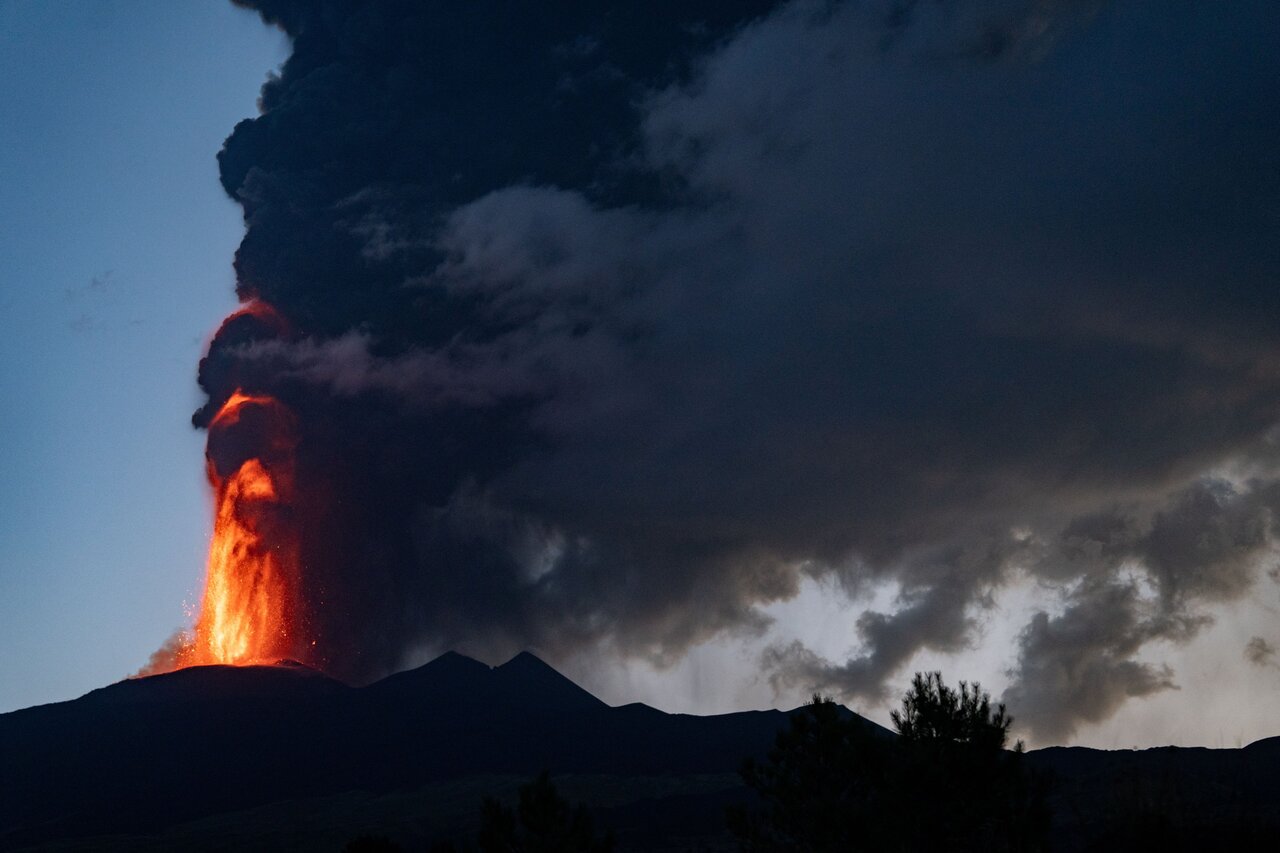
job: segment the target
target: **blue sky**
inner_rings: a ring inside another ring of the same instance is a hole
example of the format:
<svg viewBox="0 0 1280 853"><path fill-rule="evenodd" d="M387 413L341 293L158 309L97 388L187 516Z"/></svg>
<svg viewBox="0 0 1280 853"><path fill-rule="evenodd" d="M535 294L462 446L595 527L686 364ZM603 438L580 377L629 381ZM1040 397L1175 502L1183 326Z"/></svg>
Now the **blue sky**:
<svg viewBox="0 0 1280 853"><path fill-rule="evenodd" d="M237 120L255 114L258 86L287 53L285 37L229 3L162 0L88 3L0 0L0 362L0 467L7 478L0 505L0 711L72 697L135 670L185 616L182 603L197 601L209 526L209 508L201 464L203 436L189 425L199 400L193 372L210 333L234 304L231 258L243 231L239 211L218 186L215 154Z"/></svg>

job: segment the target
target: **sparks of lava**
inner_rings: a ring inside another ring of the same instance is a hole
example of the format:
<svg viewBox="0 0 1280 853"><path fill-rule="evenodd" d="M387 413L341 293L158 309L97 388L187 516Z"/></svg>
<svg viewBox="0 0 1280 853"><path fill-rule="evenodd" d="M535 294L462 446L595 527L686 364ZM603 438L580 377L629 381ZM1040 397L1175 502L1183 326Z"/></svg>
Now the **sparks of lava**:
<svg viewBox="0 0 1280 853"><path fill-rule="evenodd" d="M228 664L241 665L299 657L298 650L304 645L300 620L300 567L297 531L292 519L295 431L293 416L284 405L270 396L245 394L238 390L226 401L209 426L207 472L215 497L215 517L208 561L206 584L194 630L177 655L177 665Z"/></svg>

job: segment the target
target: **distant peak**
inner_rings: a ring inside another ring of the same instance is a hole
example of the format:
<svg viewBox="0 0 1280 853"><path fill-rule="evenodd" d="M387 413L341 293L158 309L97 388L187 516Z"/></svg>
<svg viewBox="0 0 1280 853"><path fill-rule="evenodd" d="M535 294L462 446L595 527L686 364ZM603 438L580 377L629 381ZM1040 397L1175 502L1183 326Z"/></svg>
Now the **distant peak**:
<svg viewBox="0 0 1280 853"><path fill-rule="evenodd" d="M604 703L531 652L523 651L492 671L503 682L522 692L522 701L533 704L544 704L548 702L561 707L603 707Z"/></svg>
<svg viewBox="0 0 1280 853"><path fill-rule="evenodd" d="M428 681L483 678L488 676L492 669L488 665L454 651L448 651L422 665L393 674L375 683L385 686L398 684L402 686L407 684L422 683L424 679Z"/></svg>
<svg viewBox="0 0 1280 853"><path fill-rule="evenodd" d="M554 668L533 653L526 650L520 652L503 664L496 668L501 669L509 667L517 668L538 667L554 671Z"/></svg>
<svg viewBox="0 0 1280 853"><path fill-rule="evenodd" d="M483 670L487 671L491 669L487 664L457 652L450 650L429 661L421 668L444 669L452 669Z"/></svg>
<svg viewBox="0 0 1280 853"><path fill-rule="evenodd" d="M449 650L435 658L429 663L446 662L451 662L458 661L470 663L481 663L476 660L453 650Z"/></svg>
<svg viewBox="0 0 1280 853"><path fill-rule="evenodd" d="M418 695L425 701L473 701L495 702L502 706L564 710L607 707L599 700L532 653L522 652L501 665L493 667L451 650L415 669L400 672L367 687L374 692Z"/></svg>

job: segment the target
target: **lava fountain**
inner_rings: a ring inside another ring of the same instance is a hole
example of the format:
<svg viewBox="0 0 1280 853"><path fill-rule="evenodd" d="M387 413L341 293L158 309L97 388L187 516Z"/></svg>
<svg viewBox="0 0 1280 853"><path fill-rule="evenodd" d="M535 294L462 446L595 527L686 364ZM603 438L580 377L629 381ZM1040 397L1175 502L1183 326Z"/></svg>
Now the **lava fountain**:
<svg viewBox="0 0 1280 853"><path fill-rule="evenodd" d="M192 417L197 426L207 427L206 474L214 495L214 520L204 588L193 629L179 632L157 651L138 674L148 675L194 665L273 663L285 658L314 663L315 642L307 633L298 517L296 464L298 424L292 411L275 396L222 383L223 392L210 391L211 403ZM235 348L255 341L287 336L290 328L271 306L253 299L227 318L219 328L201 365L202 385L210 374L234 378L235 372L225 372Z"/></svg>
<svg viewBox="0 0 1280 853"><path fill-rule="evenodd" d="M300 591L298 538L293 520L295 430L292 415L283 404L271 397L234 392L210 423L206 471L215 496L215 515L205 587L193 636L178 657L181 666L205 664L246 664L301 657Z"/></svg>

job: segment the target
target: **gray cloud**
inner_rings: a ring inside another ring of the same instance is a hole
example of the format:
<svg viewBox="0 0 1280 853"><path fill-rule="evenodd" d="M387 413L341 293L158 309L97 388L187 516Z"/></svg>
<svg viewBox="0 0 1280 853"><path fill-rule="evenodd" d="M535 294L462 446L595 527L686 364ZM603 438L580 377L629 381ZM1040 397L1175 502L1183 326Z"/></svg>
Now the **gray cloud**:
<svg viewBox="0 0 1280 853"><path fill-rule="evenodd" d="M1276 499L1276 481L1252 482L1243 487L1207 477L1174 492L1154 506L1134 506L1097 512L1069 521L1059 539L1059 553L1040 563L1051 578L1071 574L1083 578L1067 600L1067 610L1057 618L1038 612L1021 636L1015 680L1004 696L1039 740L1054 741L1070 736L1080 724L1101 722L1126 699L1173 687L1173 672L1136 660L1135 655L1152 640L1185 643L1212 621L1203 611L1206 604L1240 599L1254 586L1262 567L1273 559L1276 546L1271 518ZM1072 571L1063 570L1062 556Z"/></svg>
<svg viewBox="0 0 1280 853"><path fill-rule="evenodd" d="M878 703L889 699L888 680L920 649L954 653L965 648L973 623L966 614L966 598L951 595L942 587L935 587L914 600L899 601L900 609L891 614L867 610L856 621L859 636L867 649L865 653L838 665L824 659L798 641L767 647L760 662L775 689L800 686L807 690L846 697L855 697Z"/></svg>
<svg viewBox="0 0 1280 853"><path fill-rule="evenodd" d="M771 646L762 655L761 665L777 692L785 687L799 687L880 704L890 697L888 682L921 649L953 654L971 647L981 612L991 605L993 592L1005 583L1016 567L1034 558L1039 546L1026 530L1016 530L1003 535L970 536L968 541L935 551L916 554L893 568L892 575L903 584L892 613L865 611L855 621L863 652L842 663L829 662L797 642Z"/></svg>
<svg viewBox="0 0 1280 853"><path fill-rule="evenodd" d="M1244 656L1249 663L1261 667L1275 667L1280 666L1277 662L1277 651L1276 646L1260 636L1253 636L1244 648Z"/></svg>
<svg viewBox="0 0 1280 853"><path fill-rule="evenodd" d="M1154 639L1184 640L1200 627L1195 618L1167 614L1143 599L1135 583L1109 580L1087 581L1069 597L1067 609L1058 617L1038 612L1024 630L1020 640L1020 665L1017 682L1006 691L1002 700L1017 712L1020 720L1041 742L1063 742L1083 723L1097 723L1109 717L1126 700L1176 688L1170 668L1136 660L1132 657Z"/></svg>
<svg viewBox="0 0 1280 853"><path fill-rule="evenodd" d="M1241 487L1207 477L1175 490L1160 499L1091 512L1066 521L1057 537L1041 538L1024 530L1005 547L971 555L962 568L932 580L926 594L903 596L896 614L865 613L857 624L865 652L842 664L828 662L796 643L768 649L762 662L776 688L799 686L877 702L887 699L885 683L919 651L956 652L972 640L979 621L972 617L982 600L976 581L995 589L1018 568L1050 584L1067 586L1066 609L1059 615L1037 612L1021 634L1012 681L1003 698L1039 742L1061 742L1081 725L1103 721L1125 701L1175 687L1173 671L1138 659L1137 654L1156 641L1179 644L1192 640L1210 622L1205 605L1239 600L1253 588L1264 566L1271 565L1277 545L1271 520L1280 482L1255 480ZM1265 659L1265 641L1250 644L1245 656L1255 663Z"/></svg>

